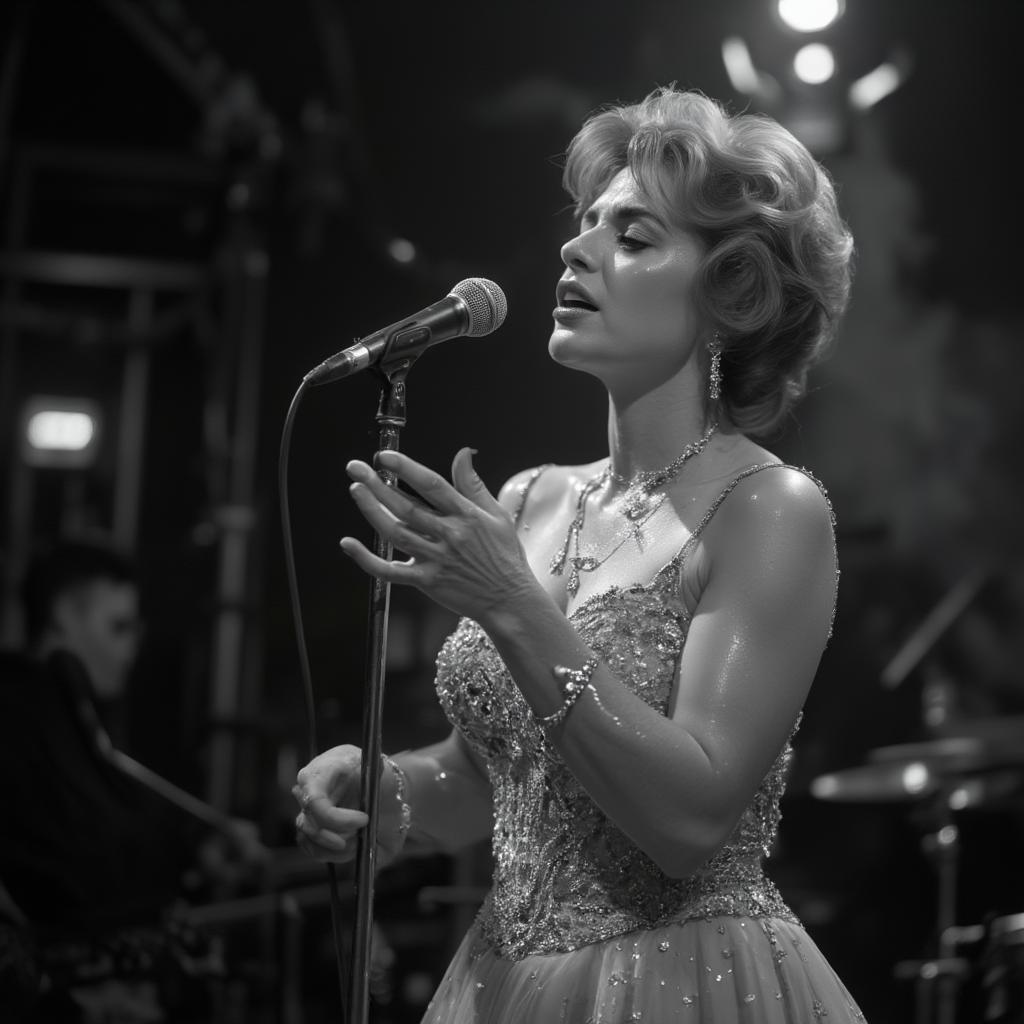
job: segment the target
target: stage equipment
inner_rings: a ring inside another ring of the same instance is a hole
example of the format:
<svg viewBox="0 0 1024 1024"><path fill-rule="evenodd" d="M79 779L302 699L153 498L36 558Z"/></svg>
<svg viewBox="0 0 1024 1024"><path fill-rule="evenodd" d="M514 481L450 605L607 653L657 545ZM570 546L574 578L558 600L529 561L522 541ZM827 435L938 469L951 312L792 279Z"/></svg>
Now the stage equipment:
<svg viewBox="0 0 1024 1024"><path fill-rule="evenodd" d="M985 1024L1020 1024L1024 1019L1024 912L993 918L986 928L987 941L982 956L982 972L981 985Z"/></svg>
<svg viewBox="0 0 1024 1024"><path fill-rule="evenodd" d="M744 35L734 33L721 41L721 60L733 88L787 127L815 153L823 156L842 152L857 141L854 119L899 88L908 77L912 60L905 49L895 47L888 58L856 78L851 72L860 55L844 39L841 20L845 9L845 0L778 0L770 6L771 15L766 26L753 24L748 35L765 66L758 66Z"/></svg>
<svg viewBox="0 0 1024 1024"><path fill-rule="evenodd" d="M214 807L229 808L247 774L237 771L237 737L219 723L232 723L259 679L261 633L249 625L258 581L249 564L258 520L255 499L269 249L265 243L266 216L283 147L278 118L261 99L254 82L215 51L207 35L176 0L97 0L97 4L193 104L197 117L197 155L98 147L19 145L0 152L0 171L9 181L0 276L0 463L7 451L4 410L15 400L24 336L40 326L61 328L53 310L86 309L73 319L67 341L118 342L123 384L103 443L117 445L109 530L120 547L133 550L139 536L153 356L170 297L185 299L192 336L203 341L205 460L209 515L217 545L216 605L210 618L209 718L219 726L209 739L207 798ZM32 514L30 483L14 478L1 580L0 639L18 642L16 581L35 533L45 534ZM124 252L108 218L95 220L105 252L77 251L97 205L132 203L143 189L148 201L138 206L156 221L144 237L133 232ZM68 242L43 233L45 249L38 249L35 206L52 191L74 206L75 218L61 205L62 220L75 227ZM5 139L14 79L0 75L0 142ZM125 292L124 314L97 322L92 304L106 310L119 292ZM25 16L4 56L17 58L31 28ZM102 506L78 517L94 525L108 518ZM169 322L181 326L175 310Z"/></svg>
<svg viewBox="0 0 1024 1024"><path fill-rule="evenodd" d="M844 0L777 0L775 7L778 18L788 29L801 33L815 33L827 29L839 19L843 13L845 5Z"/></svg>
<svg viewBox="0 0 1024 1024"><path fill-rule="evenodd" d="M304 377L291 402L283 425L279 463L279 493L286 566L305 693L310 759L320 752L315 716L315 705L295 568L288 489L288 459L294 421L300 401L309 387L322 381L314 377L323 366L324 380L338 379L368 367L382 380L377 414L378 451L399 451L400 434L407 421L406 376L420 354L434 342L461 335L480 336L491 333L503 324L508 307L503 291L493 281L473 277L457 284L446 299L357 343L325 361ZM356 912L353 934L350 980L346 980L340 926L340 902L333 863L328 865L339 973L347 1024L368 1024L374 887L377 859L378 799L382 765L381 742L390 587L389 582L373 576L369 593L362 731L362 767L359 809L367 814L368 825L359 833L355 872ZM377 557L390 562L394 550L390 541L375 532L373 551ZM397 475L382 468L377 472L388 487L397 487Z"/></svg>
<svg viewBox="0 0 1024 1024"><path fill-rule="evenodd" d="M24 461L33 467L86 468L95 463L101 420L99 405L91 399L54 396L33 396L23 406L22 415L21 454Z"/></svg>
<svg viewBox="0 0 1024 1024"><path fill-rule="evenodd" d="M975 809L1011 809L1024 803L1024 716L957 721L959 734L918 742L876 748L868 753L866 764L819 776L812 781L811 794L822 800L875 803L907 802L915 806L917 820L925 827L920 849L936 873L935 955L896 963L895 977L915 981L915 1024L955 1024L959 991L974 969L972 962L960 953L960 947L978 941L986 933L981 925L957 925L956 914L960 835L955 813ZM1024 934L1000 946L993 940L991 956L998 960L999 984L1007 999L1020 997L1021 976L1012 977L1006 963L1013 958L1004 947L1024 940ZM990 1020L1019 1021L1013 1017L985 1017Z"/></svg>
<svg viewBox="0 0 1024 1024"><path fill-rule="evenodd" d="M325 360L307 374L303 380L312 385L319 385L338 380L376 365L389 366L408 360L409 364L428 347L443 341L462 336L477 337L488 335L501 326L508 311L504 293L494 283L482 278L471 278L458 283L445 298L409 317L359 340L352 345Z"/></svg>

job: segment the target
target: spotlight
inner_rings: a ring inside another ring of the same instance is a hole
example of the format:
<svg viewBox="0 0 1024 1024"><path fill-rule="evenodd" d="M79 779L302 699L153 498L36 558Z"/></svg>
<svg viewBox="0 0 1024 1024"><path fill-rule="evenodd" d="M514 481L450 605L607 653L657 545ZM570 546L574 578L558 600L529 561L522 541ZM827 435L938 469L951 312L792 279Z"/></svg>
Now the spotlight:
<svg viewBox="0 0 1024 1024"><path fill-rule="evenodd" d="M390 240L387 244L388 253L392 260L400 264L410 264L416 260L417 256L417 251L413 243L406 238L397 237Z"/></svg>
<svg viewBox="0 0 1024 1024"><path fill-rule="evenodd" d="M26 401L22 411L22 429L21 444L22 458L27 464L38 467L83 468L91 465L96 457L100 424L99 404L89 399L47 396L34 396Z"/></svg>
<svg viewBox="0 0 1024 1024"><path fill-rule="evenodd" d="M831 49L826 45L819 43L812 43L804 46L795 54L793 61L793 70L797 77L806 84L819 85L829 80L835 72L835 60Z"/></svg>
<svg viewBox="0 0 1024 1024"><path fill-rule="evenodd" d="M819 32L828 27L840 17L843 11L843 0L777 0L777 13L781 21L792 30L803 33Z"/></svg>

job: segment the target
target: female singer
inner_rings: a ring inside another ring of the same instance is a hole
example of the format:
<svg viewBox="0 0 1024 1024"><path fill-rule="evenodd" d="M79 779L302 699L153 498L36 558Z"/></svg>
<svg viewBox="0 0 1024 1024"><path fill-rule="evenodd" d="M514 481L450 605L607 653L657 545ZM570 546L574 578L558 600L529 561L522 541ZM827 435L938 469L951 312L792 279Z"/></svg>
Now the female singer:
<svg viewBox="0 0 1024 1024"><path fill-rule="evenodd" d="M578 233L564 245L549 350L556 362L596 376L608 391L607 457L583 466L544 466L515 475L494 499L474 471L469 448L455 455L451 481L399 453L378 455L416 496L386 488L367 463L349 463L353 497L369 523L409 558L383 562L352 537L342 547L365 572L415 587L463 617L438 656L436 690L454 729L445 741L387 759L379 837L383 859L413 848L451 851L491 834L495 867L492 889L426 1011L425 1022L468 1024L738 1022L832 1024L864 1018L761 866L776 833L791 741L832 624L838 575L831 508L818 482L752 441L778 424L802 392L808 369L833 335L848 298L852 246L826 173L794 137L768 117L729 114L704 95L661 88L636 105L607 109L588 119L569 147L564 180L580 215ZM367 818L356 807L361 752L347 745L322 753L298 773L298 842L319 860L346 861Z"/></svg>

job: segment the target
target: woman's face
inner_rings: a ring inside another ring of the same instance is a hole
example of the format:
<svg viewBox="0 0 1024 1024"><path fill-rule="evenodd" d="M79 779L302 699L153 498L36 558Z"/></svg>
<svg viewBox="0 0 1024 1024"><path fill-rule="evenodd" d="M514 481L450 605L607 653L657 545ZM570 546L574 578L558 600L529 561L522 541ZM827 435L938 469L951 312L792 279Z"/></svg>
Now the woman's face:
<svg viewBox="0 0 1024 1024"><path fill-rule="evenodd" d="M593 373L609 384L616 380L658 383L677 373L692 356L698 323L693 294L695 276L705 248L698 236L666 223L642 194L629 170L619 172L582 217L579 234L564 245L560 253L566 268L556 289L557 304L548 352L561 364Z"/></svg>

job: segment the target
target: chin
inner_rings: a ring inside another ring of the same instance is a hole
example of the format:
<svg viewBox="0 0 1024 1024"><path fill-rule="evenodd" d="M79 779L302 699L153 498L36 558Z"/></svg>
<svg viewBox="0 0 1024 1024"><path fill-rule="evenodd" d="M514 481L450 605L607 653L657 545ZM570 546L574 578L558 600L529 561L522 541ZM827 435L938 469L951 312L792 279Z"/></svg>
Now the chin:
<svg viewBox="0 0 1024 1024"><path fill-rule="evenodd" d="M548 352L552 359L562 365L573 368L580 367L584 360L583 348L578 337L575 333L556 326L550 337L548 344Z"/></svg>

